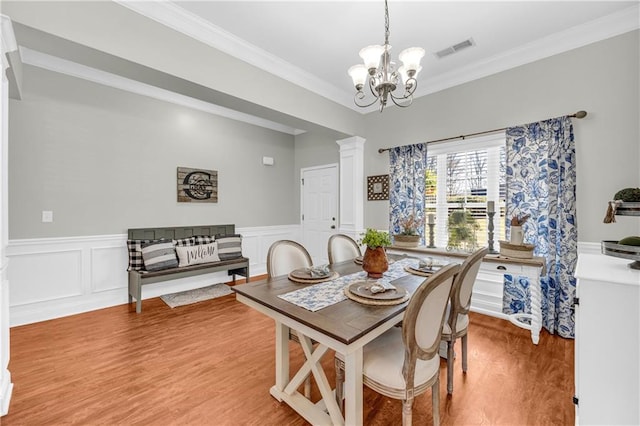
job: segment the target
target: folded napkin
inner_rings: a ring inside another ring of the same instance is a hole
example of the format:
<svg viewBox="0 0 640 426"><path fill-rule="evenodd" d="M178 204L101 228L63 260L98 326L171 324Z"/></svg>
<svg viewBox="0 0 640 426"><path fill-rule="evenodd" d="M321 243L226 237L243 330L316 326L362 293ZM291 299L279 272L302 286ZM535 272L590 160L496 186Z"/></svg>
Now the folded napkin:
<svg viewBox="0 0 640 426"><path fill-rule="evenodd" d="M369 288L372 294L381 293L382 293L389 290L396 290L396 287L391 284L387 282L382 281L378 281L370 285Z"/></svg>
<svg viewBox="0 0 640 426"><path fill-rule="evenodd" d="M321 265L319 266L315 266L308 268L308 272L309 272L312 278L320 278L328 276L331 272L328 266L329 265Z"/></svg>
<svg viewBox="0 0 640 426"><path fill-rule="evenodd" d="M419 259L418 266L419 269L427 269L427 270L432 268L434 264L434 260L432 257L428 257L424 259Z"/></svg>

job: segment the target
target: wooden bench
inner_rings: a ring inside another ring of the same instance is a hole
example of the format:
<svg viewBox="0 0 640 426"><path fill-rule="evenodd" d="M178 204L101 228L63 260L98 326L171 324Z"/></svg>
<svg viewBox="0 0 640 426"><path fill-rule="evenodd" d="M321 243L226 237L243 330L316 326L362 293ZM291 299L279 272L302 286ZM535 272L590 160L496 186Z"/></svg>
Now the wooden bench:
<svg viewBox="0 0 640 426"><path fill-rule="evenodd" d="M129 271L128 280L129 303L132 304L134 297L136 301L136 312L140 314L142 306L141 289L143 285L227 270L228 275L232 275L235 283L235 276L240 275L245 277L246 282L249 282L249 259L245 257L240 258L174 268L151 272L133 270ZM222 225L154 228L137 228L128 230L128 240L158 240L162 239L173 240L201 235L222 237L235 234L235 224Z"/></svg>

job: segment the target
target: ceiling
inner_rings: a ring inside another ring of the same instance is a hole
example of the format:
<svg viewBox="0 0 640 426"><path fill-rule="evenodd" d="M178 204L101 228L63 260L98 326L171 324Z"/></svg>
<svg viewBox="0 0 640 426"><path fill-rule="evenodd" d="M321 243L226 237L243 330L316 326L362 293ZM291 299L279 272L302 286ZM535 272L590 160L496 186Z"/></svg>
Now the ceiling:
<svg viewBox="0 0 640 426"><path fill-rule="evenodd" d="M413 1L389 0L390 36L393 59L404 48L418 46L426 50L416 94L420 96L514 67L638 28L638 1ZM212 45L217 48L349 107L353 108L353 87L346 69L360 61L358 53L361 48L373 44L384 44L384 1L209 1L133 2L115 0L120 4ZM471 38L473 46L440 59L434 53Z"/></svg>

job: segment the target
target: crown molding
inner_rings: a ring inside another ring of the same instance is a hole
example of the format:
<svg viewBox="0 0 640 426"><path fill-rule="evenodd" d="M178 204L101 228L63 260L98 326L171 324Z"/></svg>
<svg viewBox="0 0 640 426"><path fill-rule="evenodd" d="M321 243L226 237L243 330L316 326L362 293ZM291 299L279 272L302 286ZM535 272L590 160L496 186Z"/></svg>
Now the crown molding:
<svg viewBox="0 0 640 426"><path fill-rule="evenodd" d="M353 104L353 93L342 90L291 64L249 43L201 18L170 1L158 1L132 2L125 0L113 0L120 5L235 57L324 97L363 114L375 111L379 108L360 108ZM635 30L639 28L640 5L637 4L623 10L549 36L520 47L439 76L422 80L414 98L423 96L500 72L589 44Z"/></svg>
<svg viewBox="0 0 640 426"><path fill-rule="evenodd" d="M640 28L640 5L636 5L586 23L551 35L495 56L465 66L441 76L426 79L417 90L415 97L419 97L478 79L555 55L629 32Z"/></svg>
<svg viewBox="0 0 640 426"><path fill-rule="evenodd" d="M3 73L10 65L9 61L7 57L7 53L15 51L19 48L16 41L11 19L7 16L3 14L0 14L1 49L2 63L2 69Z"/></svg>
<svg viewBox="0 0 640 426"><path fill-rule="evenodd" d="M208 45L227 54L328 99L351 108L352 104L352 97L349 93L282 59L250 43L188 11L171 1L154 0L144 1L112 0L116 3L146 17Z"/></svg>
<svg viewBox="0 0 640 426"><path fill-rule="evenodd" d="M60 73L136 94L198 110L219 116L292 135L302 134L304 131L275 122L216 105L154 86L120 76L37 51L21 46L20 47L23 63L51 71Z"/></svg>

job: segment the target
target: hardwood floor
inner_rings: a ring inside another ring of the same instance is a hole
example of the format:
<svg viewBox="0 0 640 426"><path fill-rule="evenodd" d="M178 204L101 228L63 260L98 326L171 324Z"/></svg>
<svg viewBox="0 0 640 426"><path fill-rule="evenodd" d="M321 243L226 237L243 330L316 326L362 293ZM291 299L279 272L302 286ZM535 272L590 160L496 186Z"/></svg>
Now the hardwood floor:
<svg viewBox="0 0 640 426"><path fill-rule="evenodd" d="M59 319L12 328L10 368L14 389L8 415L0 419L3 426L76 424L85 425L305 425L305 421L284 403L277 402L268 392L274 381L274 322L235 300L234 294L192 305L171 309L158 298L144 301L144 311L137 315L128 304ZM441 361L441 424L446 425L574 425L573 391L574 341L549 335L544 329L538 347L532 344L528 332L500 319L472 313L469 335L469 370L465 377L456 359L453 398L446 397L446 363ZM364 417L366 425L388 425L401 423L401 403L364 388ZM431 396L428 392L416 398L414 405L414 424L431 424ZM302 363L302 351L292 342L292 372ZM333 384L333 354L322 362ZM320 398L314 385L314 399Z"/></svg>

